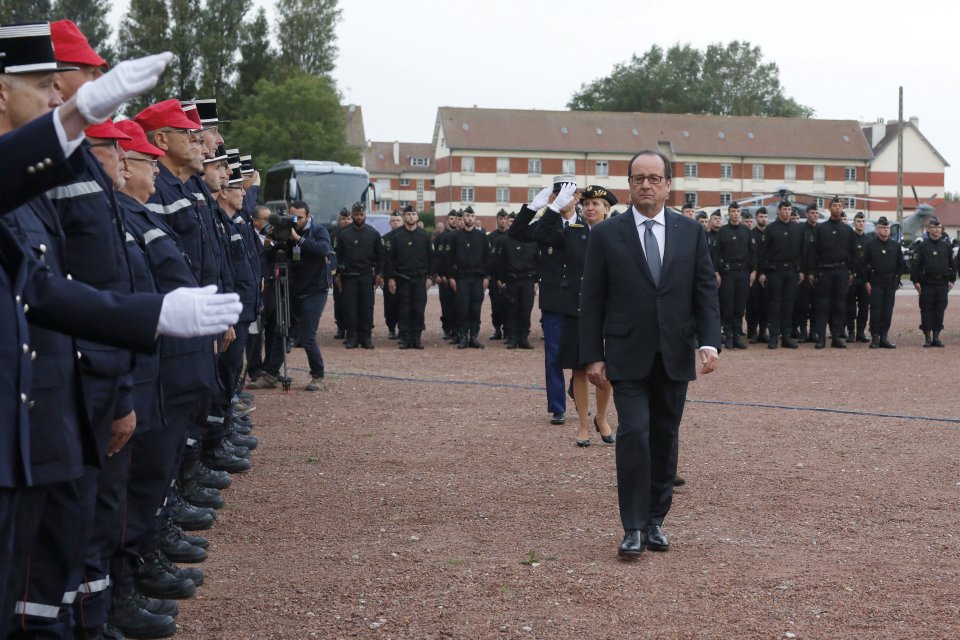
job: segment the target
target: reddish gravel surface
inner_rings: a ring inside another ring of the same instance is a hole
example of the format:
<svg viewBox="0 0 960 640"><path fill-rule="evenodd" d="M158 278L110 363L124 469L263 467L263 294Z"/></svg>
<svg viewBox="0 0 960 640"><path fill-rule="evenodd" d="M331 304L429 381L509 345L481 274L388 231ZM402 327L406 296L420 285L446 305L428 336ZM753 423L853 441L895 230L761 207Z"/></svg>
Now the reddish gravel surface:
<svg viewBox="0 0 960 640"><path fill-rule="evenodd" d="M228 502L212 532L206 583L181 611L179 636L187 639L282 638L951 638L960 635L960 474L956 461L960 441L960 413L953 389L960 343L960 300L951 297L944 349L921 349L915 297L898 297L892 339L900 344L896 351L869 350L860 344L841 350L768 351L765 347L721 354L721 370L694 383L681 430L680 469L688 484L678 490L665 527L672 549L625 564L615 557L620 537L612 446L574 447L575 426L549 426L542 383L542 342L534 340L536 351L510 351L493 341L483 351L457 350L439 342L437 297L429 297L427 350L400 351L384 335L379 297L376 350L348 350L333 341L332 312L320 324L330 390L315 395L303 391L305 359L298 349L290 359L297 385L291 393L257 391L255 467L224 493ZM928 417L924 419L750 406L740 402Z"/></svg>

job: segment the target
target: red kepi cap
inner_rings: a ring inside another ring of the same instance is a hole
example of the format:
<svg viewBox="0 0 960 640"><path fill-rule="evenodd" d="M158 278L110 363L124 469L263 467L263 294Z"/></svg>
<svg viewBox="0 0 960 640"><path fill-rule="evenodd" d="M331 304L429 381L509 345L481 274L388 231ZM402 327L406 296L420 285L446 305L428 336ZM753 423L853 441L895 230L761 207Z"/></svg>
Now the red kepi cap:
<svg viewBox="0 0 960 640"><path fill-rule="evenodd" d="M91 48L87 39L74 22L66 19L50 23L51 37L53 42L55 58L59 62L97 66L107 66L107 62Z"/></svg>
<svg viewBox="0 0 960 640"><path fill-rule="evenodd" d="M147 140L145 132L139 124L132 120L122 120L115 123L115 127L129 136L130 140L120 140L120 146L126 151L133 151L157 157L161 157L165 156L165 152L152 144Z"/></svg>
<svg viewBox="0 0 960 640"><path fill-rule="evenodd" d="M199 126L186 115L177 99L168 99L145 108L133 118L146 132L156 131L165 127L177 129L200 130Z"/></svg>

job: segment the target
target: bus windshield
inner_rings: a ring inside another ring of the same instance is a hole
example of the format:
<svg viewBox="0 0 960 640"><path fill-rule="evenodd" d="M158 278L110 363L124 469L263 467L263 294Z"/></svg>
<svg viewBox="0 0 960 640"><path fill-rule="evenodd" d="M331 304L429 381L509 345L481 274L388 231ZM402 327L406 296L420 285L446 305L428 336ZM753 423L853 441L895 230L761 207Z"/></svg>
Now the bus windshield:
<svg viewBox="0 0 960 640"><path fill-rule="evenodd" d="M308 173L298 171L296 175L298 186L303 200L309 204L311 215L318 223L325 224L335 222L340 210L345 207L349 210L355 202L364 202L368 185L368 179L362 175L356 175L332 173Z"/></svg>

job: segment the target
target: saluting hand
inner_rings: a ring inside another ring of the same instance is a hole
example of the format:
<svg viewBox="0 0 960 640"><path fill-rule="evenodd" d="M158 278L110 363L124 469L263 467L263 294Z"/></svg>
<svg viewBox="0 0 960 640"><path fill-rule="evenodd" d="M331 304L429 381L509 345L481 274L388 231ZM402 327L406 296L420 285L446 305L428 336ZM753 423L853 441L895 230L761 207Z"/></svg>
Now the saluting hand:
<svg viewBox="0 0 960 640"><path fill-rule="evenodd" d="M549 205L549 208L559 213L574 200L576 189L577 188L575 183L564 183L561 187L560 191L556 196L553 203Z"/></svg>
<svg viewBox="0 0 960 640"><path fill-rule="evenodd" d="M538 211L546 206L549 202L549 198L552 193L552 186L544 188L538 192L532 201L528 204L528 208L534 211Z"/></svg>

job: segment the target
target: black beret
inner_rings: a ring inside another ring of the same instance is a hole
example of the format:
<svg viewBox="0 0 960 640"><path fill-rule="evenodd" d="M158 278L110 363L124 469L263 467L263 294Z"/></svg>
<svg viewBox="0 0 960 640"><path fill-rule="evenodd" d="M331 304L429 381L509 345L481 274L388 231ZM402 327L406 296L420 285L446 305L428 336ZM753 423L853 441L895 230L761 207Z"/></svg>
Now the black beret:
<svg viewBox="0 0 960 640"><path fill-rule="evenodd" d="M807 211L817 211L818 207L816 203L814 202L807 206Z"/></svg>
<svg viewBox="0 0 960 640"><path fill-rule="evenodd" d="M686 200L681 208L681 210L692 209L697 209L691 201L687 200L687 202Z"/></svg>
<svg viewBox="0 0 960 640"><path fill-rule="evenodd" d="M407 204L403 209L403 213L414 212L416 212L414 208L411 204Z"/></svg>
<svg viewBox="0 0 960 640"><path fill-rule="evenodd" d="M865 217L864 213L863 212L859 212L853 217L856 219L864 219Z"/></svg>
<svg viewBox="0 0 960 640"><path fill-rule="evenodd" d="M889 222L887 218L885 216L881 216L876 222L876 226L889 226Z"/></svg>
<svg viewBox="0 0 960 640"><path fill-rule="evenodd" d="M618 201L615 195L603 187L595 185L589 185L580 192L579 199L581 202L588 199L602 199L608 202L610 206L616 205Z"/></svg>
<svg viewBox="0 0 960 640"><path fill-rule="evenodd" d="M928 221L928 225L931 226L940 226L940 222L938 218L935 216L931 216L929 220Z"/></svg>
<svg viewBox="0 0 960 640"><path fill-rule="evenodd" d="M508 219L515 219L517 216L518 215L514 212L510 212L507 216Z"/></svg>
<svg viewBox="0 0 960 640"><path fill-rule="evenodd" d="M456 210L458 211L452 212L452 215L455 217L462 218L464 214L464 211L460 210Z"/></svg>
<svg viewBox="0 0 960 640"><path fill-rule="evenodd" d="M728 205L728 210L734 209L738 209L740 208L740 204L738 202L734 201Z"/></svg>
<svg viewBox="0 0 960 640"><path fill-rule="evenodd" d="M792 207L792 205L790 201L784 199L778 204L778 208L791 207Z"/></svg>
<svg viewBox="0 0 960 640"><path fill-rule="evenodd" d="M507 217L508 215L506 211L502 208L497 212L496 217Z"/></svg>
<svg viewBox="0 0 960 640"><path fill-rule="evenodd" d="M456 217L458 212L456 211L458 210L452 209L447 215L447 217Z"/></svg>
<svg viewBox="0 0 960 640"><path fill-rule="evenodd" d="M345 207L344 207L340 210L339 215L341 217L349 217L350 215L350 211Z"/></svg>
<svg viewBox="0 0 960 640"><path fill-rule="evenodd" d="M710 213L710 217L721 217L721 209L717 209Z"/></svg>
<svg viewBox="0 0 960 640"><path fill-rule="evenodd" d="M390 217L401 217L401 214L399 209L396 209L391 212Z"/></svg>
<svg viewBox="0 0 960 640"><path fill-rule="evenodd" d="M753 215L748 211L747 211L742 214L742 218L745 220L749 219L753 220Z"/></svg>
<svg viewBox="0 0 960 640"><path fill-rule="evenodd" d="M354 212L364 212L364 208L362 204L359 202L355 202L352 206L351 211Z"/></svg>
<svg viewBox="0 0 960 640"><path fill-rule="evenodd" d="M701 211L696 214L696 219L701 220L705 219L708 217L706 213L706 212Z"/></svg>
<svg viewBox="0 0 960 640"><path fill-rule="evenodd" d="M831 200L831 205L835 203L841 203L841 200L839 196L834 196Z"/></svg>
<svg viewBox="0 0 960 640"><path fill-rule="evenodd" d="M471 206L467 205L469 206L465 208L462 213L465 214L473 214L475 213Z"/></svg>
<svg viewBox="0 0 960 640"><path fill-rule="evenodd" d="M761 206L756 210L756 214L758 215L762 213L763 214L768 214L767 210L765 206Z"/></svg>

